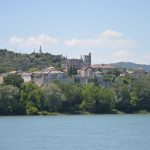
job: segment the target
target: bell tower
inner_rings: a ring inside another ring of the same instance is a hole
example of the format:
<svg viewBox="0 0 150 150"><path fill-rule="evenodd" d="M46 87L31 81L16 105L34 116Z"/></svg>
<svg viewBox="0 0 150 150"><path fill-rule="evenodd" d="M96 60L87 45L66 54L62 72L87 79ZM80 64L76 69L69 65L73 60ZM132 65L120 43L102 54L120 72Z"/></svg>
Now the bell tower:
<svg viewBox="0 0 150 150"><path fill-rule="evenodd" d="M91 53L88 54L90 55L84 55L84 63L86 66L90 66L91 64Z"/></svg>

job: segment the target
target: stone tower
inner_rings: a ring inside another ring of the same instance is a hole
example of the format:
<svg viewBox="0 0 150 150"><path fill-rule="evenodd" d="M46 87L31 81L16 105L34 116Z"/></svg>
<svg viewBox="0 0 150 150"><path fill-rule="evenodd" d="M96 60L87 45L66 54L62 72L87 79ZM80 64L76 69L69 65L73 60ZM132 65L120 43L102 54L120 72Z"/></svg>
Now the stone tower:
<svg viewBox="0 0 150 150"><path fill-rule="evenodd" d="M91 53L88 54L90 55L84 55L84 60L83 58L84 64L84 65L89 66L91 65Z"/></svg>
<svg viewBox="0 0 150 150"><path fill-rule="evenodd" d="M41 45L40 44L39 52L41 55L42 51Z"/></svg>

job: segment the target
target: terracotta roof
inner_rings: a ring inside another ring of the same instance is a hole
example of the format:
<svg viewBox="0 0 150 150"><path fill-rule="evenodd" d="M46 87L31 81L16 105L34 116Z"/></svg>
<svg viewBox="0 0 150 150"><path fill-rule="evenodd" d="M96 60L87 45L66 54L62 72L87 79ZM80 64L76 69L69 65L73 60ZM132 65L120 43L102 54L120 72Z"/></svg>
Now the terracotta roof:
<svg viewBox="0 0 150 150"><path fill-rule="evenodd" d="M108 64L95 64L90 66L93 68L96 69L113 69L114 67L112 65Z"/></svg>

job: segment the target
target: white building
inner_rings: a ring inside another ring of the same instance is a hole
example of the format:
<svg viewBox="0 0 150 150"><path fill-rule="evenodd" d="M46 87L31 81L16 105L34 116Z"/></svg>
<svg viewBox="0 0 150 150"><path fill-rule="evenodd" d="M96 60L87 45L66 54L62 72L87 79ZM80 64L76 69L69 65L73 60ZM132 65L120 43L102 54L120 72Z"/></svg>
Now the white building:
<svg viewBox="0 0 150 150"><path fill-rule="evenodd" d="M58 71L54 70L56 71L48 71L42 72L43 83L46 83L50 81L57 80L62 80L66 77L65 76L64 72Z"/></svg>
<svg viewBox="0 0 150 150"><path fill-rule="evenodd" d="M47 69L42 70L44 71L38 72L33 72L32 75L33 80L36 82L38 81L39 86L41 83L41 85L47 83L51 81L58 80L62 80L66 77L65 76L64 72L54 70L54 68L49 69L51 68Z"/></svg>
<svg viewBox="0 0 150 150"><path fill-rule="evenodd" d="M31 80L31 73L28 73L24 72L22 73L21 74L22 79L23 77L24 82L30 82Z"/></svg>

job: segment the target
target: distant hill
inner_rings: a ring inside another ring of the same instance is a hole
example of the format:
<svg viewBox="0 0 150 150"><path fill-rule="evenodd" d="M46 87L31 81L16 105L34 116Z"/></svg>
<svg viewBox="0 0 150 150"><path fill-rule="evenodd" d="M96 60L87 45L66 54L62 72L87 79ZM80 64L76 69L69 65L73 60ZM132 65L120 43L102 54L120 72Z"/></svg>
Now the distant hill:
<svg viewBox="0 0 150 150"><path fill-rule="evenodd" d="M0 49L0 73L2 73L14 70L21 70L25 71L30 69L33 68L41 69L45 67L52 66L57 67L55 68L60 68L61 64L65 59L66 58L61 55L53 55L49 53L36 53L26 54L16 53L12 51L9 51L5 49Z"/></svg>
<svg viewBox="0 0 150 150"><path fill-rule="evenodd" d="M127 68L129 70L130 69L134 69L132 70L136 69L141 68L145 69L145 71L150 72L150 65L141 64L137 64L129 62L119 62L117 63L113 63L112 65L118 68L119 67Z"/></svg>

